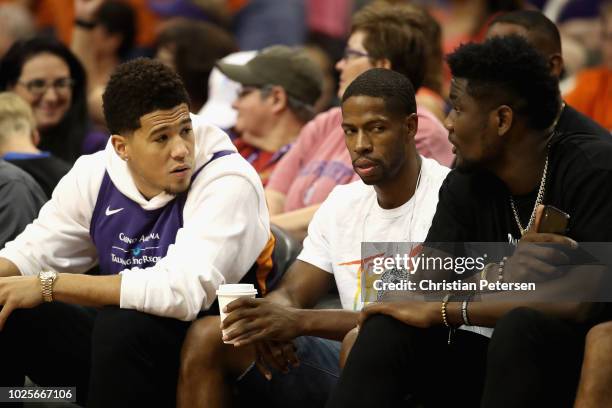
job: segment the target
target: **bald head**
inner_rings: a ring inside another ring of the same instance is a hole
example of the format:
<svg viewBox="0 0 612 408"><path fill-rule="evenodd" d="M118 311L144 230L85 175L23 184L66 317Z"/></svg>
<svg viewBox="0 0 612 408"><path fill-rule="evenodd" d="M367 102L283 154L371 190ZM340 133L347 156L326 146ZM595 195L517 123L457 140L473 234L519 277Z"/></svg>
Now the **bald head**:
<svg viewBox="0 0 612 408"><path fill-rule="evenodd" d="M512 34L518 35L523 37L535 48L547 58L551 73L557 77L561 76L563 69L563 64L560 33L556 25L539 11L527 10L520 10L503 14L497 17L491 22L487 34L487 38L498 36L506 36Z"/></svg>

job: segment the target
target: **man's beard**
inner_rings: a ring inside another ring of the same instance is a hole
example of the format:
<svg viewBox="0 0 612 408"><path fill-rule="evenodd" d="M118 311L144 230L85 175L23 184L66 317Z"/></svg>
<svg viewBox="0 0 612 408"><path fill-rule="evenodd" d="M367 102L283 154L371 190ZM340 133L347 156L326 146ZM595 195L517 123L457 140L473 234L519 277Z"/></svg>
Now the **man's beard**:
<svg viewBox="0 0 612 408"><path fill-rule="evenodd" d="M191 183L187 183L185 186L181 185L173 186L171 186L164 188L164 192L171 195L177 195L189 190Z"/></svg>

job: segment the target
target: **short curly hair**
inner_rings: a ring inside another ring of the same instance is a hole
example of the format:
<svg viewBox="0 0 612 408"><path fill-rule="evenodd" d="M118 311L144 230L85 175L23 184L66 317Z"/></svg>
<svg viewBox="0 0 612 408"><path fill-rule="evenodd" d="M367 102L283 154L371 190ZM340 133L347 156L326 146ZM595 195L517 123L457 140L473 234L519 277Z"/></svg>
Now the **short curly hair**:
<svg viewBox="0 0 612 408"><path fill-rule="evenodd" d="M522 37L515 35L500 37L494 37L480 44L472 43L462 45L454 52L448 56L448 61L453 77L467 80L467 93L479 101L485 101L492 105L509 105L515 113L524 117L531 128L541 130L546 129L552 125L557 115L561 101L557 78L551 75L545 58Z"/></svg>
<svg viewBox="0 0 612 408"><path fill-rule="evenodd" d="M189 105L189 97L179 76L161 62L147 58L138 58L123 64L119 65L111 76L103 95L103 108L107 126L111 134L120 134L124 132L132 132L141 127L140 118L145 115L154 111L171 109L183 103Z"/></svg>
<svg viewBox="0 0 612 408"><path fill-rule="evenodd" d="M347 88L343 95L342 100L343 105L350 97L357 96L365 96L381 98L385 101L385 108L390 113L405 115L416 113L416 108L415 91L411 82L406 76L395 71L382 68L375 68L367 71L358 76Z"/></svg>

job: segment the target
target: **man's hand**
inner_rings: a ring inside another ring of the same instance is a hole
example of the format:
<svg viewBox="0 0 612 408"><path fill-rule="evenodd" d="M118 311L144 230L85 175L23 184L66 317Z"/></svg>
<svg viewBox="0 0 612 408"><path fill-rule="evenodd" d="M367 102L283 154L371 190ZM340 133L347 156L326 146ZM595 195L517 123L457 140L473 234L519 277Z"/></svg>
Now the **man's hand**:
<svg viewBox="0 0 612 408"><path fill-rule="evenodd" d="M227 332L223 337L224 341L231 342L237 347L246 345L265 340L285 342L291 340L300 335L301 331L300 320L296 309L280 305L264 299L244 298L237 299L227 305L225 311L227 315L220 327Z"/></svg>
<svg viewBox="0 0 612 408"><path fill-rule="evenodd" d="M505 269L504 280L511 282L536 282L547 281L558 277L563 274L563 269L557 267L561 265L568 265L571 261L562 248L573 249L577 249L578 245L575 241L568 237L562 235L549 233L541 233L537 232L544 208L541 204L537 210L534 226L523 236L519 242L516 250L512 256L507 260Z"/></svg>
<svg viewBox="0 0 612 408"><path fill-rule="evenodd" d="M299 360L296 354L296 348L292 341L282 342L272 342L265 341L255 343L256 355L255 363L257 368L266 379L271 380L272 376L271 367L283 373L288 373L290 367L295 367L299 366Z"/></svg>
<svg viewBox="0 0 612 408"><path fill-rule="evenodd" d="M35 307L42 303L42 293L39 278L36 276L19 276L17 277L10 277L0 278L0 305L2 305L2 310L0 310L0 330L2 330L7 319L14 309L25 309Z"/></svg>
<svg viewBox="0 0 612 408"><path fill-rule="evenodd" d="M383 302L366 305L362 310L359 317L359 327L361 327L370 316L377 314L384 314L411 326L422 328L428 328L442 323L440 304L439 302L411 301L412 302L402 301L396 302Z"/></svg>

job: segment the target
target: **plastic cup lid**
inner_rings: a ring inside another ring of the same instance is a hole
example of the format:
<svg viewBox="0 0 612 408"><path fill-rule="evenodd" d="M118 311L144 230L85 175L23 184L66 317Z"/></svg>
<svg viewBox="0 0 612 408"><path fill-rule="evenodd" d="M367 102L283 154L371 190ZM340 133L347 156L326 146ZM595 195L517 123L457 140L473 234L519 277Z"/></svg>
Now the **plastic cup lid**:
<svg viewBox="0 0 612 408"><path fill-rule="evenodd" d="M217 295L226 295L247 294L257 294L257 290L255 288L253 284L223 284L219 286L217 292L216 290Z"/></svg>

